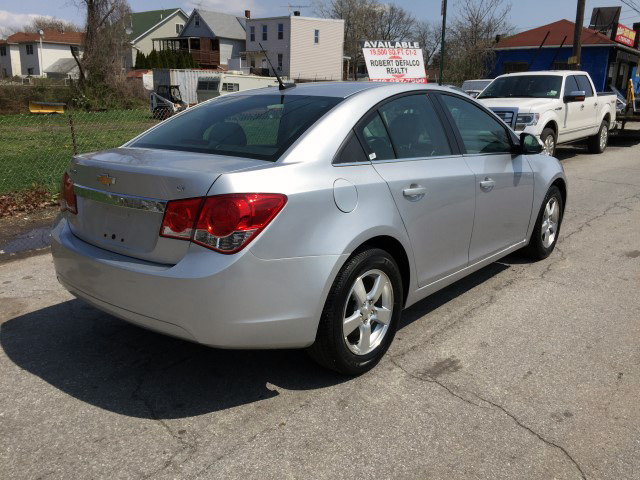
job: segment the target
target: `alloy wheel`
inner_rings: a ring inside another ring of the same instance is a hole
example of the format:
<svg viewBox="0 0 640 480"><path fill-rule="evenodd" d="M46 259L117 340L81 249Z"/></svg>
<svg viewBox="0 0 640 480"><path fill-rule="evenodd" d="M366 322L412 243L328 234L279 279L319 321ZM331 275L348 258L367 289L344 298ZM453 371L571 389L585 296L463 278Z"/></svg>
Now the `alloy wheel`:
<svg viewBox="0 0 640 480"><path fill-rule="evenodd" d="M607 126L603 126L602 128L601 126L600 139L600 151L604 151L607 145L608 139L608 128Z"/></svg>
<svg viewBox="0 0 640 480"><path fill-rule="evenodd" d="M554 152L555 148L555 141L553 137L553 135L548 135L545 139L543 145L543 153L549 156L552 156Z"/></svg>
<svg viewBox="0 0 640 480"><path fill-rule="evenodd" d="M560 208L556 198L550 198L545 207L543 214L541 230L542 244L547 250L555 241L558 229L560 214Z"/></svg>
<svg viewBox="0 0 640 480"><path fill-rule="evenodd" d="M394 300L394 294L392 284L388 276L381 270L376 269L368 271L356 279L348 295L343 315L343 335L345 343L351 352L357 355L365 355L372 352L380 345L388 331L392 316Z"/></svg>

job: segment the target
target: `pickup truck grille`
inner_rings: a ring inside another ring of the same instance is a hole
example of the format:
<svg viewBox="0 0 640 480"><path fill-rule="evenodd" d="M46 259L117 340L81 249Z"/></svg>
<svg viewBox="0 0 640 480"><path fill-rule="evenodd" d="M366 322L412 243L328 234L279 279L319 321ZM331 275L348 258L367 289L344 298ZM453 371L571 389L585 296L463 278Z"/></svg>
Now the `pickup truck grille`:
<svg viewBox="0 0 640 480"><path fill-rule="evenodd" d="M510 111L496 111L495 113L502 119L504 123L513 128L514 114L514 112Z"/></svg>

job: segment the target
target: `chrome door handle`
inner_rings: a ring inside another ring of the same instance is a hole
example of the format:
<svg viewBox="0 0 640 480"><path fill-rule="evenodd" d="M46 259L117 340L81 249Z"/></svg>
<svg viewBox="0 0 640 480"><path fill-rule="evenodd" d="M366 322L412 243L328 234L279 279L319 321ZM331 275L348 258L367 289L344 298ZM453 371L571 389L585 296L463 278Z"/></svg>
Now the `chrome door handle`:
<svg viewBox="0 0 640 480"><path fill-rule="evenodd" d="M482 190L487 192L492 190L493 189L495 185L495 181L489 177L485 177L485 179L484 180L480 182L480 187Z"/></svg>
<svg viewBox="0 0 640 480"><path fill-rule="evenodd" d="M407 188L403 189L403 195L408 198L413 200L421 198L426 194L426 188L420 185L412 184Z"/></svg>

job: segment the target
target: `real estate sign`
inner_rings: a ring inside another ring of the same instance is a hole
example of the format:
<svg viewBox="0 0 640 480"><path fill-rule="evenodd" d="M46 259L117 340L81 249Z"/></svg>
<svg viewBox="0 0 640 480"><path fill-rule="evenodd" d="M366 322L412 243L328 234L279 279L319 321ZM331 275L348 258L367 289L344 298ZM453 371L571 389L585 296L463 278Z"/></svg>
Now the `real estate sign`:
<svg viewBox="0 0 640 480"><path fill-rule="evenodd" d="M427 83L427 79L423 59L422 50L417 42L373 41L360 41L370 81L413 83Z"/></svg>

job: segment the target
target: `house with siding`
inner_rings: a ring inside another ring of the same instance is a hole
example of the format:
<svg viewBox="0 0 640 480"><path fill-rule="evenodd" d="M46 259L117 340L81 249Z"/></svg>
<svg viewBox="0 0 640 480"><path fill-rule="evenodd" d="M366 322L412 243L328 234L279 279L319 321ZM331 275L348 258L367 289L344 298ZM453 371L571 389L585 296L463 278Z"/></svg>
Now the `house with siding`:
<svg viewBox="0 0 640 480"><path fill-rule="evenodd" d="M41 38L40 33L19 32L10 36L5 40L0 40L0 77L21 76L46 76L46 71L54 64L60 60L67 59L73 59L72 48L76 53L81 54L81 46L83 39L83 34L78 32L63 32L45 29Z"/></svg>
<svg viewBox="0 0 640 480"><path fill-rule="evenodd" d="M259 70L264 74L272 75L268 67L267 56L279 74L297 81L322 80L342 80L343 74L344 20L303 17L297 11L290 16L246 19L246 50L241 54L240 66ZM266 57L260 47L259 42L266 52ZM247 10L246 15L251 16Z"/></svg>
<svg viewBox="0 0 640 480"><path fill-rule="evenodd" d="M128 35L131 49L125 60L126 67L131 68L135 63L137 54L142 53L147 56L153 48L153 38L173 36L179 35L183 30L188 18L187 14L180 8L171 8L169 9L156 10L131 13L127 20Z"/></svg>
<svg viewBox="0 0 640 480"><path fill-rule="evenodd" d="M214 12L201 9L194 9L187 21L184 28L180 34L166 37L155 37L153 41L156 50L170 49L188 52L201 67L211 69L227 70L230 59L240 56L240 52L245 49L245 18L219 12Z"/></svg>

